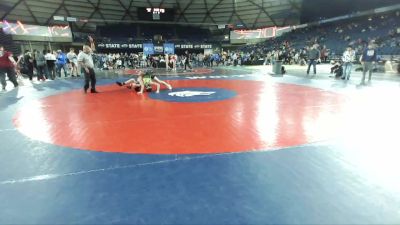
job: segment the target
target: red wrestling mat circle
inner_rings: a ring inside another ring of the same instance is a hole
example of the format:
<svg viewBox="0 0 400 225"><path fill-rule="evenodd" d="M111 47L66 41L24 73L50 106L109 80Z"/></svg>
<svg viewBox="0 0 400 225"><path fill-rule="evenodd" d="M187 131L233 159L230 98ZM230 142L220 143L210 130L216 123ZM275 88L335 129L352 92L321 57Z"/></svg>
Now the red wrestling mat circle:
<svg viewBox="0 0 400 225"><path fill-rule="evenodd" d="M186 154L236 152L273 149L300 145L329 138L337 128L342 97L336 94L318 89L288 84L274 84L263 81L225 80L177 80L169 82L176 88L205 87L231 90L237 93L236 97L225 100L203 103L178 103L152 99L146 94L141 96L130 90L113 85L98 86L99 94L83 94L80 89L41 99L21 109L14 118L14 122L19 131L33 139L61 146L86 150L110 152L154 154Z"/></svg>

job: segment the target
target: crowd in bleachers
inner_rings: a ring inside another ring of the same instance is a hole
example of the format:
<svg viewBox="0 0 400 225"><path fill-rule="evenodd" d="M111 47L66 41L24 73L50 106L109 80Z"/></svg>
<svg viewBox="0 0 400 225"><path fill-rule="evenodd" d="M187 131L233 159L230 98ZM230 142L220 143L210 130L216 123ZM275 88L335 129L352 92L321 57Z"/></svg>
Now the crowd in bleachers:
<svg viewBox="0 0 400 225"><path fill-rule="evenodd" d="M125 52L126 53L100 53L94 54L94 61L96 68L103 70L124 69L135 68L154 67L158 68L165 67L168 62L174 62L174 68L184 68L185 61L188 59L191 66L200 67L208 67L217 66L223 64L229 65L230 63L227 61L222 62L222 56L221 59L219 54L188 53L188 56L184 54L162 55L150 55L146 56L141 53L138 54L132 53L129 54Z"/></svg>
<svg viewBox="0 0 400 225"><path fill-rule="evenodd" d="M150 67L165 68L172 70L180 69L185 70L194 67L203 67L249 65L269 65L279 60L286 64L310 65L311 58L312 64L332 62L334 71L349 63L358 62L361 56L366 50L368 45L372 44L377 51L377 61L392 71L396 70L390 62L399 61L400 51L400 11L377 15L326 23L314 23L302 28L295 29L280 36L257 44L244 46L231 51L227 50L209 53L191 53L168 55L154 55L146 56L141 53L123 52L119 53L111 52L96 52L93 56L95 67L100 70L107 70ZM65 77L81 76L82 72L77 62L77 52L72 49L69 53L65 53L60 50L56 51L45 50L41 51L27 51L14 59L17 63L16 70L17 75L27 74L31 81L36 74L38 80L54 79L62 76L62 70ZM100 34L96 40L102 43L117 42L133 43L141 38L152 40L157 34L162 33L164 38L192 43L198 41L205 43L213 38L207 30L192 27L155 25L140 25L132 26L128 29L122 25L113 27L113 30L108 27L99 30ZM354 50L355 53L351 60L347 62L343 59L346 48ZM73 37L87 43L87 34L76 33ZM13 46L11 39L7 41L3 40L6 35L0 33L3 41L10 50ZM310 57L310 53L316 49L318 53L315 59ZM397 67L400 74L400 62Z"/></svg>
<svg viewBox="0 0 400 225"><path fill-rule="evenodd" d="M235 66L244 64L248 58L250 54L241 54L240 52L232 51L227 52L217 52L208 54L198 53L179 54L169 55L151 55L145 56L141 53L137 54L133 53L100 53L94 54L94 59L96 68L104 70L136 68L151 67L158 67L156 68L166 67L166 63L174 60L176 68L183 68L187 59L192 67L213 67L234 65Z"/></svg>
<svg viewBox="0 0 400 225"><path fill-rule="evenodd" d="M340 61L343 53L349 45L355 50L357 58L367 46L369 43L374 42L380 55L393 56L400 55L400 23L400 12L394 12L389 14L372 16L317 25L310 26L303 28L293 30L278 37L253 45L248 45L237 50L231 51L216 52L209 54L202 54L192 53L189 57L192 64L196 66L243 65L267 65L272 63L277 60L281 60L285 64L296 64L305 65L308 59L307 55L312 45L317 44L320 52L320 62ZM94 57L98 69L109 69L132 68L163 65L167 61L164 56L151 56L145 57L141 54L129 53L99 53ZM206 38L206 33L204 37L201 30L186 33L188 37L185 36L185 32L181 33L182 27L177 27L174 32L179 34L182 38L189 38L194 33L202 38ZM186 59L184 55L176 55L174 59L176 62L177 67L183 66ZM165 32L169 29L165 27ZM146 28L141 30L145 32ZM130 41L134 40L132 37Z"/></svg>
<svg viewBox="0 0 400 225"><path fill-rule="evenodd" d="M314 44L318 44L321 52L321 60L324 61L340 59L347 46L352 46L358 56L363 51L370 42L374 42L377 46L380 55L390 55L388 56L400 55L400 12L396 12L384 15L365 17L349 21L341 21L334 23L317 25L309 27L293 30L279 37L254 45L245 46L239 50L245 55L244 61L248 61L250 64L261 59L265 59L266 64L278 58L287 64L300 63L305 63L307 50Z"/></svg>
<svg viewBox="0 0 400 225"><path fill-rule="evenodd" d="M215 39L209 30L193 26L187 26L172 24L133 24L129 25L123 24L125 25L121 25L99 26L97 29L96 34L91 34L97 37L97 41L104 43L120 41L126 43L131 43L134 41L145 41L154 40L158 35L164 41L177 41L185 43L186 42L197 42L206 43ZM74 42L85 42L87 34L82 33L78 32L74 32Z"/></svg>

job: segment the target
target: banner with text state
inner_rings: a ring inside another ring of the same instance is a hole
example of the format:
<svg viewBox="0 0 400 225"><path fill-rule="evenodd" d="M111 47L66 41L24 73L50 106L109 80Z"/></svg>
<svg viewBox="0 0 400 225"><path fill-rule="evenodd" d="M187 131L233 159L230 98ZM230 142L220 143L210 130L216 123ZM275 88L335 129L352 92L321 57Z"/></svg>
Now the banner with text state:
<svg viewBox="0 0 400 225"><path fill-rule="evenodd" d="M198 50L205 49L214 49L212 48L216 46L213 44L184 44L176 43L178 44L172 43L164 43L163 48L165 53L171 54L171 53L168 52L173 52L172 54L174 54L176 49L188 49L186 50L195 49L200 49ZM97 45L97 49L137 49L142 50L145 46L145 44L139 43L126 43L120 42L116 43L110 42L112 43L100 43L102 42L95 44ZM152 44L154 49L154 44L150 43L146 43L146 44ZM162 49L159 46L158 49ZM165 50L166 47L169 50Z"/></svg>
<svg viewBox="0 0 400 225"><path fill-rule="evenodd" d="M142 43L106 43L108 44L102 43L97 43L97 49L140 49L140 51L143 47Z"/></svg>

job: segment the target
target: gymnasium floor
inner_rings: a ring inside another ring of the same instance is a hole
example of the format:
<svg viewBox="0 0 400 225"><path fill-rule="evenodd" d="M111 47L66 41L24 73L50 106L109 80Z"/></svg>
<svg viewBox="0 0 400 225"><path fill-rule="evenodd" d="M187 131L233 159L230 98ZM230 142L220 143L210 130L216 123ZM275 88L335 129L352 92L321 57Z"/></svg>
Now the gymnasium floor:
<svg viewBox="0 0 400 225"><path fill-rule="evenodd" d="M117 75L107 74L99 75L98 86L99 94L82 93L82 79L62 79L42 83L25 81L23 87L0 94L0 224L400 224L400 151L399 132L400 127L399 82L381 79L363 87L356 86L360 79L356 75L347 83L320 75L312 79L294 73L280 77L272 77L262 68L230 68L196 69L193 73L160 74L160 78L169 82L174 88L171 92L164 88L159 94L149 93L140 96L131 90L115 85L116 80L122 81L138 71L131 70Z"/></svg>

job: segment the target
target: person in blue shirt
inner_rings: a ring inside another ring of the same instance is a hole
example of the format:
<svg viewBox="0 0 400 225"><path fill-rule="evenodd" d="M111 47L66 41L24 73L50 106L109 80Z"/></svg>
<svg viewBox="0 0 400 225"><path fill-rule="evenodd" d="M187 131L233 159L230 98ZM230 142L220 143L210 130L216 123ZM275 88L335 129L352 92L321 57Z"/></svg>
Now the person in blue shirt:
<svg viewBox="0 0 400 225"><path fill-rule="evenodd" d="M56 64L56 70L59 78L60 76L61 78L61 68L62 70L63 68L65 77L69 77L68 72L69 71L67 58L66 54L65 54L60 50L57 51Z"/></svg>
<svg viewBox="0 0 400 225"><path fill-rule="evenodd" d="M219 53L214 53L216 54L213 54L211 62L211 67L213 67L213 63L214 61L217 65L218 67L220 58L218 54Z"/></svg>
<svg viewBox="0 0 400 225"><path fill-rule="evenodd" d="M376 47L375 43L370 43L366 49L363 52L360 58L360 61L362 65L363 69L363 74L362 79L360 85L365 85L365 77L367 70L369 73L369 77L368 82L371 82L372 72L372 71L377 60L378 59L377 54Z"/></svg>

